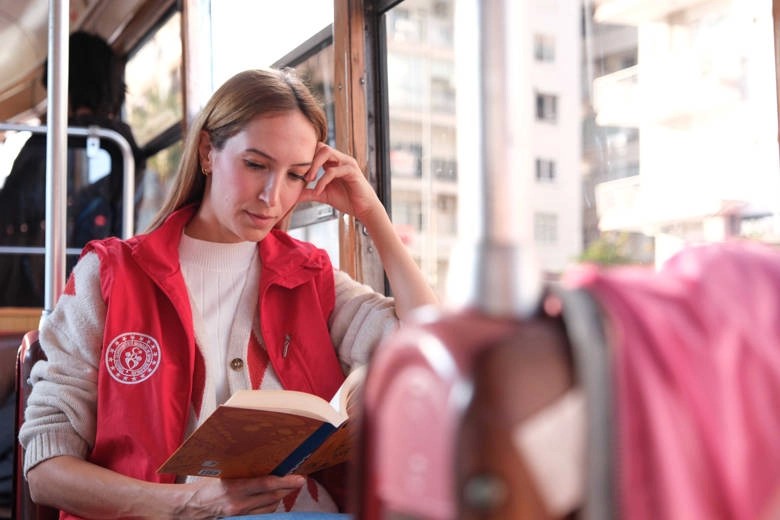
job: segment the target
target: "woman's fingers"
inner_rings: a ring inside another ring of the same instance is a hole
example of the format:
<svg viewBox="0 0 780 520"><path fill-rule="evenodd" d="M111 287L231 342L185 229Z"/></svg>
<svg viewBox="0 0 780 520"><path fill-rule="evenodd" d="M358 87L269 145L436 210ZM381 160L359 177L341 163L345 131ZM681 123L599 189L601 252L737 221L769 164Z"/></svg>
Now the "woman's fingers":
<svg viewBox="0 0 780 520"><path fill-rule="evenodd" d="M198 518L208 516L231 516L255 513L266 513L275 511L280 501L292 492L300 489L305 482L305 478L296 474L283 477L267 477L232 479L201 479L192 484L197 488L191 500L188 501L188 506L191 510L187 516Z"/></svg>
<svg viewBox="0 0 780 520"><path fill-rule="evenodd" d="M306 178L310 182L314 180L320 168L324 170L326 176L335 169L339 169L346 173L360 173L357 161L351 156L341 152L331 147L324 143L319 143L309 171ZM322 180L322 178L318 182L318 187Z"/></svg>
<svg viewBox="0 0 780 520"><path fill-rule="evenodd" d="M301 488L305 482L305 478L300 476L292 475L280 478L270 477L270 482L268 477L264 477L262 482L257 487L250 485L245 505L242 509L242 514L254 514L269 513L276 510L281 500L289 494Z"/></svg>

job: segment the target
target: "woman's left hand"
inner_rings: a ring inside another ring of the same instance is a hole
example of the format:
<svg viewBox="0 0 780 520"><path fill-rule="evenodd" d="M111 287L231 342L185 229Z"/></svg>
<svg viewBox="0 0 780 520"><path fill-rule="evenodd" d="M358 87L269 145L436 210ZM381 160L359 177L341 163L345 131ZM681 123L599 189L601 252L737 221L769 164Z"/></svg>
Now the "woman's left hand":
<svg viewBox="0 0 780 520"><path fill-rule="evenodd" d="M321 166L325 172L312 189L304 189L298 202L315 201L325 203L344 213L350 214L358 220L362 220L378 208L384 210L378 197L360 169L357 162L354 158L323 143L318 143L311 167L306 177L309 182L314 181Z"/></svg>

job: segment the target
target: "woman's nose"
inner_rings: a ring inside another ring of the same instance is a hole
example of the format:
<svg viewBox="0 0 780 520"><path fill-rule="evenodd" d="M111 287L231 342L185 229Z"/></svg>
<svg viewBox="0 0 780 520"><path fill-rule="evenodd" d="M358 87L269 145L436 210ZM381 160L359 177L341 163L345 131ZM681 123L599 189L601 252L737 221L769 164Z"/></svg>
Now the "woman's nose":
<svg viewBox="0 0 780 520"><path fill-rule="evenodd" d="M269 206L272 207L278 204L280 199L280 192L282 185L281 174L274 172L268 176L266 181L259 194L258 198Z"/></svg>

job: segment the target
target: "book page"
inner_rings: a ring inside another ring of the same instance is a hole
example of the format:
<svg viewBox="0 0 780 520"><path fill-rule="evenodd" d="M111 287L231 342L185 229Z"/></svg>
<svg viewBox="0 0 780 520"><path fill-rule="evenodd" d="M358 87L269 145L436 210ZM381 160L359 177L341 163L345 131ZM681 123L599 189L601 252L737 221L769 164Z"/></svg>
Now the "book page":
<svg viewBox="0 0 780 520"><path fill-rule="evenodd" d="M350 399L355 391L361 386L365 378L367 367L363 365L352 370L330 401L330 405L342 415L346 417L348 414L348 406L350 403Z"/></svg>
<svg viewBox="0 0 780 520"><path fill-rule="evenodd" d="M318 396L303 392L287 390L238 390L221 406L259 410L266 410L279 412L317 419L328 422L336 426L340 425L346 417L342 415L327 402Z"/></svg>

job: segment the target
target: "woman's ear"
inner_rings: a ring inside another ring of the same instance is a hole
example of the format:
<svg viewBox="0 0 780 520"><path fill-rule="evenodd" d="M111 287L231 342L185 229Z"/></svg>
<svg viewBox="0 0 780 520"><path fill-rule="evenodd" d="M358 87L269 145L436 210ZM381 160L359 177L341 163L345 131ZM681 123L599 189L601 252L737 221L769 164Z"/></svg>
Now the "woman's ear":
<svg viewBox="0 0 780 520"><path fill-rule="evenodd" d="M210 173L211 169L211 163L210 154L212 147L210 136L206 130L200 130L199 135L198 152L200 167L204 173Z"/></svg>

